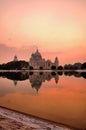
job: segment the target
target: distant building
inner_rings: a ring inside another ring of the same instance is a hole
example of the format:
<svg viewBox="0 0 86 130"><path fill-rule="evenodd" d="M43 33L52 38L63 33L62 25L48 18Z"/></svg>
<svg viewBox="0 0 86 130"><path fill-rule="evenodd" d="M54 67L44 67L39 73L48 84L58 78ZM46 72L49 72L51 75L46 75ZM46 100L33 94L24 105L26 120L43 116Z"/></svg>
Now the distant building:
<svg viewBox="0 0 86 130"><path fill-rule="evenodd" d="M49 60L46 61L44 58L43 59L39 51L38 52L38 48L34 54L33 52L29 61L29 66L31 66L35 69L51 69L51 66L55 66L58 67L59 63L58 58L56 57L54 62L52 62Z"/></svg>
<svg viewBox="0 0 86 130"><path fill-rule="evenodd" d="M13 61L18 61L18 59L16 55L15 54Z"/></svg>

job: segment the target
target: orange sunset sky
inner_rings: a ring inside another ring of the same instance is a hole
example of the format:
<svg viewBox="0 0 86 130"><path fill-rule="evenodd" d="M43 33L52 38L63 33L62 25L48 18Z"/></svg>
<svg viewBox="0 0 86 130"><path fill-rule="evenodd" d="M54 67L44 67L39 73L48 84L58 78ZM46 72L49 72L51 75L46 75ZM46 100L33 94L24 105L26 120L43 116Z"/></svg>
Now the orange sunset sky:
<svg viewBox="0 0 86 130"><path fill-rule="evenodd" d="M56 55L59 59L59 63L63 65L67 63L71 63L80 62L82 63L86 61L86 0L0 0L0 63L5 63L12 60L15 54L17 55L19 60L21 59L28 61L32 52L33 52L38 48L42 55L45 59L51 59L53 62Z"/></svg>

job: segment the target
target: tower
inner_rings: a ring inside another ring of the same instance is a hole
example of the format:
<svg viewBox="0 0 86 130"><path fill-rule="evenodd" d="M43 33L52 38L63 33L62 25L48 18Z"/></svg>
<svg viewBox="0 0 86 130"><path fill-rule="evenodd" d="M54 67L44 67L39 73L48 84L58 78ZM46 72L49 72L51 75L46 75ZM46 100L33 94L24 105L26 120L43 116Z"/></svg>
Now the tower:
<svg viewBox="0 0 86 130"><path fill-rule="evenodd" d="M56 56L54 64L57 66L59 65L59 62L57 57Z"/></svg>
<svg viewBox="0 0 86 130"><path fill-rule="evenodd" d="M16 61L14 62L18 61L18 59L16 55L15 54L13 61Z"/></svg>

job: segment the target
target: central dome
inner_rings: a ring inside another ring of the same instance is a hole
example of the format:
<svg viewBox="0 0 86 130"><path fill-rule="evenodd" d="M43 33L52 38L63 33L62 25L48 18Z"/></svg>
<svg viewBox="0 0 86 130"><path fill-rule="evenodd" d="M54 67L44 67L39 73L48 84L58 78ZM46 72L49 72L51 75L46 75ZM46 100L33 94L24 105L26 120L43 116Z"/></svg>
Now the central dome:
<svg viewBox="0 0 86 130"><path fill-rule="evenodd" d="M32 54L32 58L37 60L38 59L42 59L42 57L38 50L38 48L34 54Z"/></svg>
<svg viewBox="0 0 86 130"><path fill-rule="evenodd" d="M41 55L38 50L38 48L34 54L36 56L41 56Z"/></svg>

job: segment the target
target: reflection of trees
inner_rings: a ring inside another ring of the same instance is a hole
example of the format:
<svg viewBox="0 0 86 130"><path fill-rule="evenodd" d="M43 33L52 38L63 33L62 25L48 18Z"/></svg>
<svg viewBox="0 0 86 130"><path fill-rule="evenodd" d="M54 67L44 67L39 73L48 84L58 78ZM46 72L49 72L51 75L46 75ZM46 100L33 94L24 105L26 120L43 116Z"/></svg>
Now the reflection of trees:
<svg viewBox="0 0 86 130"><path fill-rule="evenodd" d="M25 80L29 78L29 74L27 73L15 72L1 72L0 75L2 77L6 77L8 79L19 81Z"/></svg>
<svg viewBox="0 0 86 130"><path fill-rule="evenodd" d="M64 71L64 75L66 76L70 76L74 75L75 72L73 71Z"/></svg>
<svg viewBox="0 0 86 130"><path fill-rule="evenodd" d="M57 73L53 72L52 73L48 72L34 72L30 71L32 72L8 72L0 73L0 76L5 77L8 79L13 80L15 86L16 84L17 86L17 82L20 81L24 80L29 79L29 80L31 84L32 88L34 88L38 91L40 88L42 84L42 82L45 82L46 80L49 81L53 78L54 78L55 82L58 83L59 77Z"/></svg>
<svg viewBox="0 0 86 130"><path fill-rule="evenodd" d="M58 75L62 76L63 75L63 71L58 71Z"/></svg>
<svg viewBox="0 0 86 130"><path fill-rule="evenodd" d="M54 78L55 82L58 83L59 79L59 75L62 76L63 75L63 71L54 72L56 71L50 72L42 72L44 71L40 72L36 72L33 71L29 72L0 72L0 77L6 78L12 80L13 80L14 84L14 85L18 85L17 84L18 81L22 81L28 79L29 79L29 80L31 84L32 88L34 88L38 91L40 88L42 84L42 82L49 81L53 78ZM64 75L67 76L72 76L72 75L76 77L82 77L86 79L86 72L82 72L70 71L64 71Z"/></svg>
<svg viewBox="0 0 86 130"><path fill-rule="evenodd" d="M8 79L13 80L15 87L17 85L18 81L20 81L25 80L29 78L29 74L27 73L21 72L23 73L19 72L15 73L17 72L6 72L2 73L1 71L0 76L1 76L5 78L6 77Z"/></svg>
<svg viewBox="0 0 86 130"><path fill-rule="evenodd" d="M86 78L86 72L82 72L70 71L64 71L64 75L67 76L74 76L78 78L82 77L85 78Z"/></svg>
<svg viewBox="0 0 86 130"><path fill-rule="evenodd" d="M78 78L81 77L81 73L77 72L76 73L75 71L74 76Z"/></svg>
<svg viewBox="0 0 86 130"><path fill-rule="evenodd" d="M59 78L58 73L54 72L51 72L51 74L55 80L56 84L58 83Z"/></svg>
<svg viewBox="0 0 86 130"><path fill-rule="evenodd" d="M86 72L82 72L81 75L82 77L86 79Z"/></svg>

